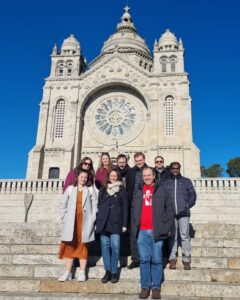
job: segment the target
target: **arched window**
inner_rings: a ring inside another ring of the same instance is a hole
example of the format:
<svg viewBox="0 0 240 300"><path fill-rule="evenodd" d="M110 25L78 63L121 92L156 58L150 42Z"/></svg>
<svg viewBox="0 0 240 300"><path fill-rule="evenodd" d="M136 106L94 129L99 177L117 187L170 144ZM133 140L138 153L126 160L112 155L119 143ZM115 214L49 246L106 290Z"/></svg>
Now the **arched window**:
<svg viewBox="0 0 240 300"><path fill-rule="evenodd" d="M176 61L173 57L171 60L171 64L170 62L171 66L171 72L175 72L176 70Z"/></svg>
<svg viewBox="0 0 240 300"><path fill-rule="evenodd" d="M174 106L175 106L174 102L174 98L171 96L167 96L165 99L165 104L164 102L165 108L165 135L167 136L171 136L175 134L175 128L174 111Z"/></svg>
<svg viewBox="0 0 240 300"><path fill-rule="evenodd" d="M57 64L56 71L56 76L61 77L64 75L64 62L63 61L59 61Z"/></svg>
<svg viewBox="0 0 240 300"><path fill-rule="evenodd" d="M167 72L167 62L166 58L164 58L161 60L162 68L162 72Z"/></svg>
<svg viewBox="0 0 240 300"><path fill-rule="evenodd" d="M60 173L60 169L57 167L53 167L49 169L49 173L48 178L50 179L54 179L55 177L55 179L59 178Z"/></svg>
<svg viewBox="0 0 240 300"><path fill-rule="evenodd" d="M54 138L61 138L63 137L64 125L65 106L65 101L62 99L58 101L56 105L55 116L55 121L54 134Z"/></svg>
<svg viewBox="0 0 240 300"><path fill-rule="evenodd" d="M67 76L71 76L72 75L72 71L73 67L72 62L68 62L67 65Z"/></svg>

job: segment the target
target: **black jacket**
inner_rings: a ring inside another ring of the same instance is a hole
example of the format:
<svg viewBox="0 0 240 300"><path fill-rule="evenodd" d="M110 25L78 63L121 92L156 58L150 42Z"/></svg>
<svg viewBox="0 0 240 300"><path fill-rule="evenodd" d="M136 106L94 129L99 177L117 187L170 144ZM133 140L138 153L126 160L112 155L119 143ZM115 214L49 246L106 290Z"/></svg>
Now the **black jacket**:
<svg viewBox="0 0 240 300"><path fill-rule="evenodd" d="M156 180L157 180L162 183L170 177L170 175L169 171L168 171L165 169L163 169L163 171L161 173L156 170L158 169L154 168L155 176Z"/></svg>
<svg viewBox="0 0 240 300"><path fill-rule="evenodd" d="M128 221L128 202L126 190L123 186L121 186L119 192L114 194L112 197L107 192L106 188L102 188L99 192L98 203L98 211L96 223L96 233L100 233L105 231L111 233L121 234L122 230L122 227L127 227Z"/></svg>
<svg viewBox="0 0 240 300"><path fill-rule="evenodd" d="M130 169L129 165L127 164L125 168L123 170L121 169L117 166L116 165L116 169L121 175L122 179L122 183L125 188L126 186L126 180L127 174Z"/></svg>
<svg viewBox="0 0 240 300"><path fill-rule="evenodd" d="M128 193L129 204L130 203L131 203L133 195L135 183L135 179L137 170L139 170L140 169L136 166L135 166L131 168L130 168L127 173L126 176L126 189ZM143 167L143 168L148 165L145 164Z"/></svg>
<svg viewBox="0 0 240 300"><path fill-rule="evenodd" d="M168 236L171 229L172 223L174 219L174 207L173 203L169 197L168 193L165 189L163 185L156 183L154 189L152 197L152 201L153 233L155 239L166 239ZM143 187L139 187L139 189L135 190L132 201L131 216L131 228L133 236L137 236L139 229L141 218L142 213L143 191Z"/></svg>
<svg viewBox="0 0 240 300"><path fill-rule="evenodd" d="M175 209L175 213L176 217L190 216L190 208L194 206L196 201L196 193L192 183L190 179L187 178L180 175L176 176L171 175L170 178L165 181L164 184L165 187L169 193L172 201L174 203Z"/></svg>

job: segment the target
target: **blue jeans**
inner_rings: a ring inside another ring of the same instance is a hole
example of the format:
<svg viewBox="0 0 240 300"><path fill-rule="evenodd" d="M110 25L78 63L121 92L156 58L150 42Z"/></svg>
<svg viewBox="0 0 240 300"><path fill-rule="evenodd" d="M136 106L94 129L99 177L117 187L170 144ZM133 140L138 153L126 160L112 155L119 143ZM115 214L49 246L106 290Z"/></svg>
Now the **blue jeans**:
<svg viewBox="0 0 240 300"><path fill-rule="evenodd" d="M118 265L120 249L120 236L121 235L117 234L104 233L100 235L101 247L102 254L104 265L104 267L106 271L110 271L112 273L117 273L118 271ZM111 250L111 255L110 252L110 248Z"/></svg>
<svg viewBox="0 0 240 300"><path fill-rule="evenodd" d="M137 242L140 259L140 278L141 288L152 289L159 289L161 286L163 274L163 270L162 253L163 240L155 240L153 234L153 230L140 230L138 236Z"/></svg>

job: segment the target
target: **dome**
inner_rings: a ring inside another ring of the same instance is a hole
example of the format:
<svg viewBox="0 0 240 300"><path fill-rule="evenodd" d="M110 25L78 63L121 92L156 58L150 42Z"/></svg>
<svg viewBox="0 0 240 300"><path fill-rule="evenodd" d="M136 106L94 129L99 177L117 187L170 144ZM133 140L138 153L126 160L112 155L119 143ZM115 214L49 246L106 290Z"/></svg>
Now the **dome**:
<svg viewBox="0 0 240 300"><path fill-rule="evenodd" d="M80 45L76 38L75 38L73 34L72 34L66 39L64 39L64 41L62 45L61 50L62 52L67 51L74 51L76 52L80 50Z"/></svg>
<svg viewBox="0 0 240 300"><path fill-rule="evenodd" d="M116 32L112 35L109 38L104 44L103 49L102 47L102 52L107 52L115 49L136 50L143 52L149 56L150 52L144 40L137 33L137 31L132 21L131 15L129 13L130 8L128 6L124 8L125 11L122 17L121 16L121 21L117 26Z"/></svg>
<svg viewBox="0 0 240 300"><path fill-rule="evenodd" d="M159 40L159 47L163 46L167 46L172 45L175 47L178 47L178 42L174 34L167 29L164 34L162 34L161 38Z"/></svg>

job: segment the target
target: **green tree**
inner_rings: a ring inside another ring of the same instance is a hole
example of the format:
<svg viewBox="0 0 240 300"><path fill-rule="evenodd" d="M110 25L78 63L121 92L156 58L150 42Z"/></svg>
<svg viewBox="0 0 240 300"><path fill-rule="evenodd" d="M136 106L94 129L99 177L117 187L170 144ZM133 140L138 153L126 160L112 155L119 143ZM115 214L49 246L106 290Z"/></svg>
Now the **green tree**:
<svg viewBox="0 0 240 300"><path fill-rule="evenodd" d="M206 168L205 166L201 166L201 170L200 168L201 173L201 177L207 177L207 174L206 171L207 173Z"/></svg>
<svg viewBox="0 0 240 300"><path fill-rule="evenodd" d="M235 157L237 158L230 159L227 164L228 169L226 171L229 175L231 177L240 177L240 157Z"/></svg>
<svg viewBox="0 0 240 300"><path fill-rule="evenodd" d="M222 177L224 169L223 171L223 169L220 164L212 164L211 166L207 168L207 167L202 166L201 169L201 176L204 177Z"/></svg>

